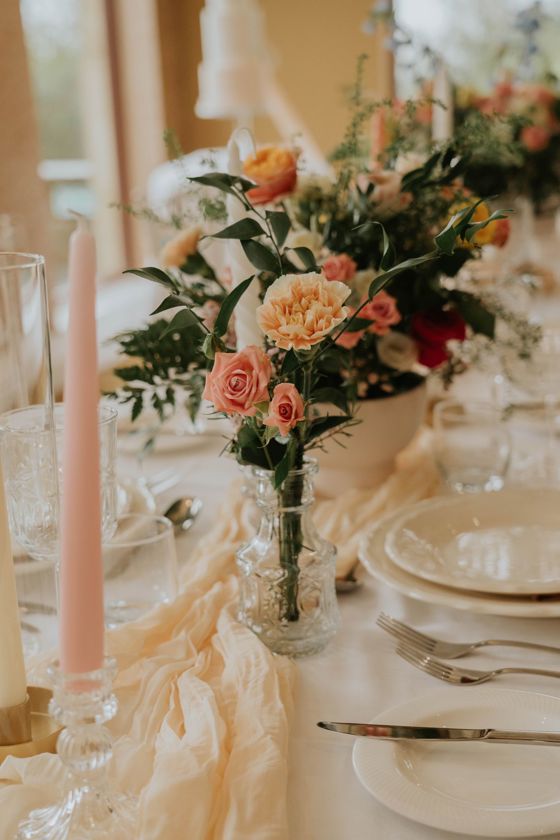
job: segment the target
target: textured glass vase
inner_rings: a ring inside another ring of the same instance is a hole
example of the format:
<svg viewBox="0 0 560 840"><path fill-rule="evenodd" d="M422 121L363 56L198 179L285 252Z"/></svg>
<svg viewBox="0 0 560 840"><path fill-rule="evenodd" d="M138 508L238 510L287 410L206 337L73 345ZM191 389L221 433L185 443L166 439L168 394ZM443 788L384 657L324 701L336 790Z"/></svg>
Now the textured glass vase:
<svg viewBox="0 0 560 840"><path fill-rule="evenodd" d="M255 537L237 551L237 563L240 574L240 596L239 619L248 627L274 652L291 656L305 656L322 650L336 632L339 620L335 589L335 568L336 550L333 545L320 537L312 521L313 481L317 468L315 461L307 461L302 468L291 471L278 491L273 487L273 473L255 468L256 502L260 512L260 520Z"/></svg>

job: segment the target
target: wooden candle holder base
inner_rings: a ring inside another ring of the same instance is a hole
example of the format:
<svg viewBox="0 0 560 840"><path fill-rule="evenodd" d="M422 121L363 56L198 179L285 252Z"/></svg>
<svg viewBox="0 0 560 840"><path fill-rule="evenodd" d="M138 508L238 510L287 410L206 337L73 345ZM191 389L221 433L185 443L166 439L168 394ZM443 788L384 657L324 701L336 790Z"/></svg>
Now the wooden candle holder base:
<svg viewBox="0 0 560 840"><path fill-rule="evenodd" d="M42 687L28 686L28 696L26 702L14 707L0 709L0 762L8 756L27 757L45 752L56 753L56 744L61 728L60 724L49 715L49 703L52 697L52 691ZM16 743L7 743L8 740L16 741Z"/></svg>

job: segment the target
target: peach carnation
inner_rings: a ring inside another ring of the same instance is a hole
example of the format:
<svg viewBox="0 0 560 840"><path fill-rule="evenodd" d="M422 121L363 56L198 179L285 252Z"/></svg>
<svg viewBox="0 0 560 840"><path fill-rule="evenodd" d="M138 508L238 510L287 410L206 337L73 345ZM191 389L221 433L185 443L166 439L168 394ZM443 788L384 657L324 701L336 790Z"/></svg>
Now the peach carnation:
<svg viewBox="0 0 560 840"><path fill-rule="evenodd" d="M281 383L276 386L274 390L272 399L269 405L268 414L264 421L264 425L278 428L280 435L285 436L300 422L304 420L304 403L302 398L296 387L290 383Z"/></svg>
<svg viewBox="0 0 560 840"><path fill-rule="evenodd" d="M181 232L165 244L162 250L160 258L162 265L169 267L181 267L185 262L188 257L196 252L198 244L202 231L201 226L192 226Z"/></svg>
<svg viewBox="0 0 560 840"><path fill-rule="evenodd" d="M269 340L282 349L307 350L324 339L330 332L346 318L348 310L342 305L352 291L346 285L337 281L329 281L321 274L311 272L298 275L294 274L282 275L270 286L265 295L263 304L257 308L257 322Z"/></svg>
<svg viewBox="0 0 560 840"><path fill-rule="evenodd" d="M271 361L262 348L251 345L236 353L217 352L212 370L207 376L203 397L213 403L216 410L229 414L236 414L246 416L253 416L257 413L256 404L269 401L268 387L272 373Z"/></svg>
<svg viewBox="0 0 560 840"><path fill-rule="evenodd" d="M273 146L268 146L260 149L244 161L243 168L244 174L256 182L257 186L247 191L247 196L253 204L260 204L269 203L280 196L293 191L297 180L297 157L291 150Z"/></svg>

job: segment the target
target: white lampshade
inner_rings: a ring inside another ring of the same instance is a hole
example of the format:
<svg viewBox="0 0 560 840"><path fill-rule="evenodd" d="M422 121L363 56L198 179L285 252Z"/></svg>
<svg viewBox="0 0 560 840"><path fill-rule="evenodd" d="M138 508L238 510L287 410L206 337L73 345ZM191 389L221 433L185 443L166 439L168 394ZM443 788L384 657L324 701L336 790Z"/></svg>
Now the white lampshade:
<svg viewBox="0 0 560 840"><path fill-rule="evenodd" d="M208 119L224 118L241 119L266 111L266 94L273 72L273 65L266 39L264 15L257 0L207 0L200 17L203 60L198 69L199 96L195 109L197 116Z"/></svg>

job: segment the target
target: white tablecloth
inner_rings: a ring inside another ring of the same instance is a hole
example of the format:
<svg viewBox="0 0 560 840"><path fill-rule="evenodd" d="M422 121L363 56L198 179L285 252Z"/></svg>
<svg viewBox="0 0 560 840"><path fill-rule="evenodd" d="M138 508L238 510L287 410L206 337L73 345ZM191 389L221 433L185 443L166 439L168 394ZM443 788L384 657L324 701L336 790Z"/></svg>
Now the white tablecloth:
<svg viewBox="0 0 560 840"><path fill-rule="evenodd" d="M351 766L354 739L319 730L315 724L320 719L366 721L391 707L438 688L455 696L460 691L474 695L477 687L449 687L420 672L396 657L392 640L374 625L381 609L431 633L458 640L502 636L532 639L560 645L560 620L526 620L483 617L413 602L366 576L362 589L340 597L341 629L324 653L298 662L294 717L290 740L288 805L291 840L442 840L450 835L408 821L382 806L362 788ZM157 499L161 511L169 501L185 493L200 495L204 502L203 512L190 533L181 537L178 544L180 563L188 563L191 547L209 529L232 480L240 475L234 462L224 457L218 458L224 439L216 437L187 439L170 448L168 440L140 466L129 442L122 442L119 468L121 475L148 477L166 468L181 473L182 481ZM560 683L551 679L519 676L502 678L500 686L560 695ZM476 667L498 662L528 660L528 655L503 648L477 655ZM529 658L560 668L560 659L533 652ZM48 636L51 644L56 637L56 629L51 619Z"/></svg>
<svg viewBox="0 0 560 840"><path fill-rule="evenodd" d="M391 639L375 626L376 615L382 610L435 634L463 640L506 635L560 644L560 620L526 620L483 617L418 603L404 597L366 576L361 589L340 598L341 627L334 640L323 654L298 661L294 719L290 743L288 806L292 840L443 840L448 834L415 824L393 813L373 799L361 786L352 769L352 750L354 739L325 732L315 726L320 719L367 721L384 710L437 688L455 695L459 691L476 693L477 687L449 687L414 669L396 656ZM223 443L218 437L167 453L156 452L144 465L145 475L172 466L184 475L184 482L166 493L165 499L173 498L185 490L201 496L205 503L204 512L189 536L180 540L180 557L187 563L189 547L209 526L227 489L229 481L238 475L236 465L227 459L216 457ZM550 678L504 677L499 684L503 686L560 695L560 684ZM502 648L477 656L476 667L509 659L513 661L523 659L522 653ZM130 474L139 467L129 454L121 459L121 470ZM537 653L530 657L551 664L551 657ZM560 659L551 667L560 667Z"/></svg>

